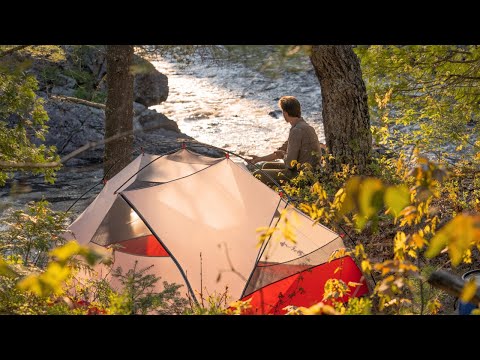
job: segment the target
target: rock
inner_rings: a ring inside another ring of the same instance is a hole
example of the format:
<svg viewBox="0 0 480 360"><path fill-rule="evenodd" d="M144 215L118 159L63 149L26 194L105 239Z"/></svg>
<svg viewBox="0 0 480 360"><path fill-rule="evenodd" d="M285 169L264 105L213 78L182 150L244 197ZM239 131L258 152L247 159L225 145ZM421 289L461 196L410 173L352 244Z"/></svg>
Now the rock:
<svg viewBox="0 0 480 360"><path fill-rule="evenodd" d="M106 83L107 62L106 59L106 50L105 46L75 46L67 45L62 47L65 52L65 56L66 60L59 63L50 63L47 61L34 59L30 71L36 75L39 80L39 89L43 91L48 91L58 95L75 96L76 91L80 86L88 85L85 91L105 94L107 90ZM134 82L134 101L147 107L160 104L167 99L169 90L168 85L168 78L157 70L151 63L137 55L134 55L134 67L135 71ZM45 77L45 69L54 69L55 72Z"/></svg>
<svg viewBox="0 0 480 360"><path fill-rule="evenodd" d="M169 91L168 84L168 78L163 74L156 70L153 65L139 56L135 56L134 60L136 72L134 80L134 101L139 103L147 107L160 104L167 99Z"/></svg>
<svg viewBox="0 0 480 360"><path fill-rule="evenodd" d="M50 128L46 137L46 145L56 145L59 154L64 155L76 150L90 141L98 141L104 139L104 120L105 116L103 110L84 105L52 98L47 98L45 102L44 106L50 118L47 124ZM95 162L101 160L103 156L103 146L83 152L76 158Z"/></svg>
<svg viewBox="0 0 480 360"><path fill-rule="evenodd" d="M148 108L140 103L134 102L133 105L134 116L138 116L145 111L149 109Z"/></svg>
<svg viewBox="0 0 480 360"><path fill-rule="evenodd" d="M56 84L57 86L69 88L73 89L74 88L78 85L76 80L74 78L61 74L60 73L57 77Z"/></svg>
<svg viewBox="0 0 480 360"><path fill-rule="evenodd" d="M106 50L105 46L101 45L89 46L90 45L76 46L62 46L66 54L67 62L71 65L80 62L83 68L93 75L96 81L96 83L100 83L106 74L107 68L106 55Z"/></svg>
<svg viewBox="0 0 480 360"><path fill-rule="evenodd" d="M66 96L75 97L75 93L76 93L75 89L71 88L56 86L52 88L50 92L54 95L61 95Z"/></svg>
<svg viewBox="0 0 480 360"><path fill-rule="evenodd" d="M271 111L267 114L276 119L277 119L282 115L282 111L280 110L275 110Z"/></svg>
<svg viewBox="0 0 480 360"><path fill-rule="evenodd" d="M262 90L265 91L271 90L277 88L278 86L278 84L273 82L269 84L268 83L265 87L264 86Z"/></svg>
<svg viewBox="0 0 480 360"><path fill-rule="evenodd" d="M59 95L70 96L75 97L76 89L78 85L76 80L73 78L62 74L58 74L55 82L55 86L51 89L51 93L55 95Z"/></svg>
<svg viewBox="0 0 480 360"><path fill-rule="evenodd" d="M47 125L51 128L45 140L46 145L55 145L60 155L65 155L81 147L90 141L99 141L104 139L104 131L105 114L103 110L84 105L47 97L45 101L45 108L51 118ZM146 129L146 132L135 132L135 146L138 148L142 147L152 153L162 153L180 147L180 139L192 139L188 136L181 133L176 122L170 119L154 110L150 110L141 104L134 103L135 115L133 125L134 130ZM82 165L86 163L95 163L103 161L103 150L105 146L101 145L93 149L84 152L68 162L68 165ZM147 128L161 126L153 130Z"/></svg>
<svg viewBox="0 0 480 360"><path fill-rule="evenodd" d="M181 133L176 122L167 118L164 114L159 113L154 110L146 110L138 117L138 121L144 129L158 126L163 129L173 131L177 133Z"/></svg>
<svg viewBox="0 0 480 360"><path fill-rule="evenodd" d="M211 117L217 115L217 113L213 111L200 109L202 110L197 110L193 112L187 117L186 116L185 120L197 120L206 119Z"/></svg>
<svg viewBox="0 0 480 360"><path fill-rule="evenodd" d="M50 129L46 137L45 145L56 145L59 155L65 155L83 146L88 142L100 141L104 139L104 125L105 117L104 110L80 104L53 98L45 98L45 108L50 118L48 125ZM157 144L161 141L155 137L160 136L166 144L172 142L176 142L177 138L187 136L181 133L175 121L169 119L164 115L153 110L151 110L140 104L134 102L135 116L133 122L134 126L134 130L140 130L146 128L159 126L159 129L147 130L145 133L139 132L135 134L135 138L140 138L144 143L152 140L149 135L155 136L152 138ZM79 165L86 161L90 163L95 162L101 162L103 158L104 146L102 145L84 152L67 163L70 165Z"/></svg>

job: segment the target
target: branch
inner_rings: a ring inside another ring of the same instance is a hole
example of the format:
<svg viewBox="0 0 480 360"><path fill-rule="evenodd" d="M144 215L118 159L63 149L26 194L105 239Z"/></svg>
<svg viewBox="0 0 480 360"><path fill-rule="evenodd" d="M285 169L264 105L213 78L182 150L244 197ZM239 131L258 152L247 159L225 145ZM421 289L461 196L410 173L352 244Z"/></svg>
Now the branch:
<svg viewBox="0 0 480 360"><path fill-rule="evenodd" d="M119 138L137 133L158 129L163 127L163 124L159 124L146 128L131 131L127 131L119 133L107 139L105 139L95 142L88 142L83 146L61 158L61 160L57 162L40 163L28 162L16 162L0 161L0 169L32 169L51 168L55 168L60 166L69 160L88 150L96 147L102 145L106 144Z"/></svg>
<svg viewBox="0 0 480 360"><path fill-rule="evenodd" d="M464 287L465 281L459 277L446 271L440 270L432 273L427 281L433 286L439 288L445 291L454 296L459 297ZM480 303L480 288L476 288L476 292L471 301L471 302Z"/></svg>
<svg viewBox="0 0 480 360"><path fill-rule="evenodd" d="M94 102L88 101L83 99L72 97L60 95L51 95L50 97L54 99L63 100L70 102L76 103L100 109L105 110L106 106L106 105Z"/></svg>
<svg viewBox="0 0 480 360"><path fill-rule="evenodd" d="M21 50L27 47L32 46L33 45L21 45L17 46L7 50L0 53L0 58L2 58L9 55L13 53Z"/></svg>

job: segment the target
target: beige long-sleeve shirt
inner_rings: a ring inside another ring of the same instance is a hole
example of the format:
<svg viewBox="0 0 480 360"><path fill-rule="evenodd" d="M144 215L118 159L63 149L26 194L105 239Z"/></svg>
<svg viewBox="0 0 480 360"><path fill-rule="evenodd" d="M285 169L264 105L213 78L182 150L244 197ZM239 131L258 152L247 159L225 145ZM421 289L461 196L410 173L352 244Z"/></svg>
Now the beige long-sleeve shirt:
<svg viewBox="0 0 480 360"><path fill-rule="evenodd" d="M309 163L313 166L317 165L319 161L319 156L322 150L316 133L314 128L301 119L295 126L291 127L288 139L278 150L282 150L286 152L284 160L286 168L292 169L291 162L293 159L300 163Z"/></svg>

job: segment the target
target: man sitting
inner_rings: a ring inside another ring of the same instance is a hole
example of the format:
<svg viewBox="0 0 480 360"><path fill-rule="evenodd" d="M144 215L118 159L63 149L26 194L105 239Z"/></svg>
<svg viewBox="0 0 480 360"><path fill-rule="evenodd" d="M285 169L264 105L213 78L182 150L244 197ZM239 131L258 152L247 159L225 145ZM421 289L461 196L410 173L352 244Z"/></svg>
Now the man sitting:
<svg viewBox="0 0 480 360"><path fill-rule="evenodd" d="M273 184L273 181L264 173L268 173L275 181L289 179L297 175L297 171L296 166L292 164L293 159L300 163L309 163L315 167L319 162L321 151L327 147L323 144L319 143L318 137L314 128L305 122L301 115L301 107L299 102L294 96L284 96L279 99L279 104L286 122L290 123L291 127L288 139L282 146L272 153L264 156L251 156L250 162L254 164L263 161L267 162L262 167L262 171L258 170L253 173L258 176L261 181L268 185ZM272 162L278 159L283 159L283 162Z"/></svg>

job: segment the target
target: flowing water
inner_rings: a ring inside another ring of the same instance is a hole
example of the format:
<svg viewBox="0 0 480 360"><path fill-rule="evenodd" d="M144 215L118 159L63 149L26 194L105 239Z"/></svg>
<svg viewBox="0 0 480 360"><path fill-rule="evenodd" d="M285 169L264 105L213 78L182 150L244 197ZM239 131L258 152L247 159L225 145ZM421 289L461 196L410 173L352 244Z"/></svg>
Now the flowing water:
<svg viewBox="0 0 480 360"><path fill-rule="evenodd" d="M157 69L168 76L169 86L169 96L167 101L153 108L177 122L181 131L202 142L243 154L263 155L277 148L287 139L290 126L283 118L278 106L278 99L284 95L292 95L297 97L302 105L303 117L316 128L320 141L324 142L323 129L321 119L321 96L318 82L312 70L299 73L285 73L276 78L270 78L241 64L228 62L208 62L198 59L195 63L183 69L178 64L165 60L153 62Z"/></svg>
<svg viewBox="0 0 480 360"><path fill-rule="evenodd" d="M321 95L319 86L312 69L307 64L305 71L294 73L282 73L273 79L241 64L227 61L205 61L197 58L192 64L186 67L168 59L153 62L156 68L168 77L170 91L167 101L153 108L177 122L181 131L200 141L241 154L264 155L279 147L287 138L290 125L285 122L277 104L280 97L284 95L292 95L297 97L302 105L302 114L306 121L316 128L320 141L325 142L321 120ZM87 167L66 167L59 172L57 180L53 185L45 184L40 176L24 177L27 184L17 194L12 192L12 182L0 190L0 217L4 210L11 208L22 208L27 202L44 198L52 203L54 209L65 210L83 193L100 181L103 175L101 163ZM87 206L101 189L103 185L99 185L74 207L72 216L75 216Z"/></svg>

